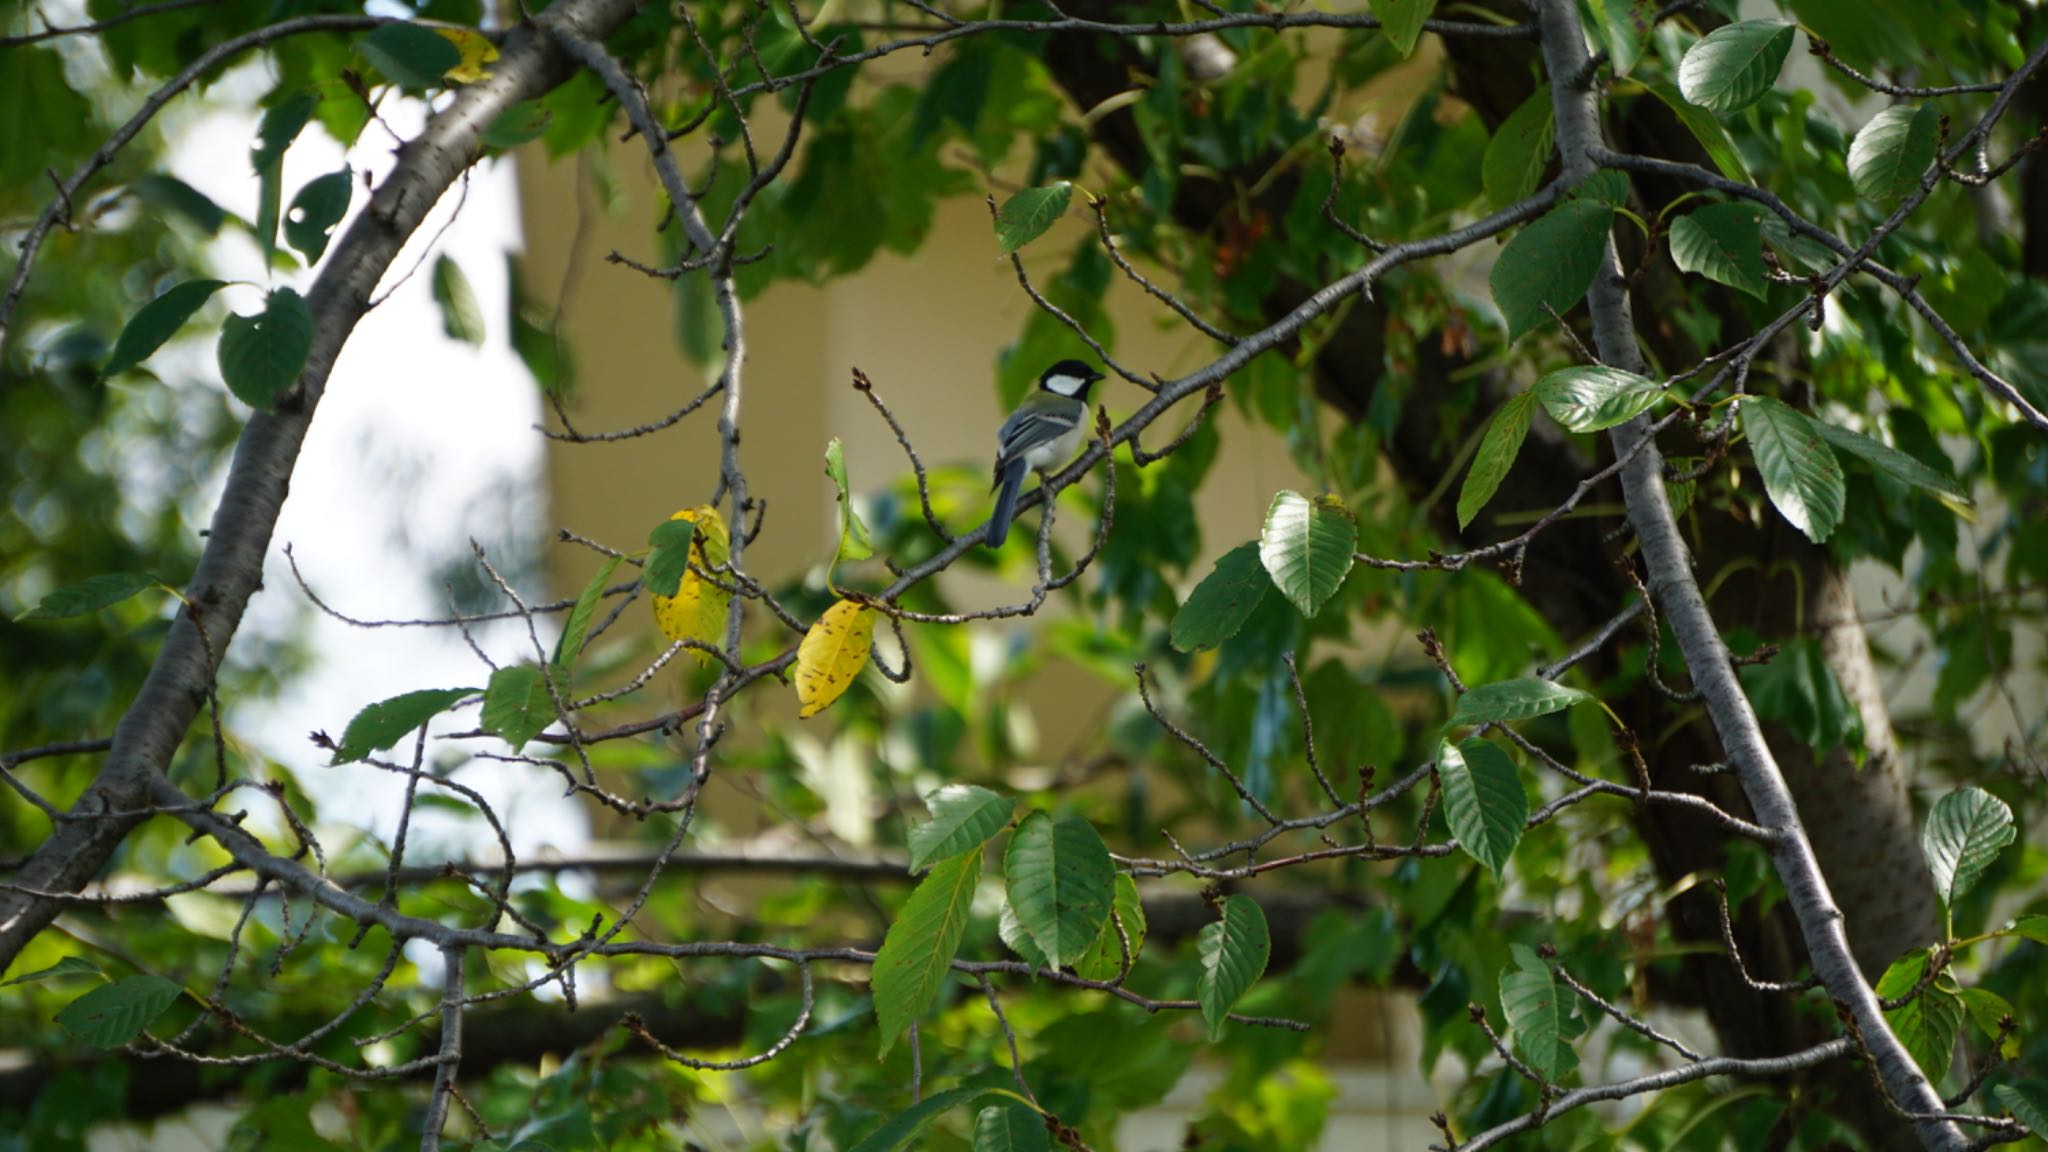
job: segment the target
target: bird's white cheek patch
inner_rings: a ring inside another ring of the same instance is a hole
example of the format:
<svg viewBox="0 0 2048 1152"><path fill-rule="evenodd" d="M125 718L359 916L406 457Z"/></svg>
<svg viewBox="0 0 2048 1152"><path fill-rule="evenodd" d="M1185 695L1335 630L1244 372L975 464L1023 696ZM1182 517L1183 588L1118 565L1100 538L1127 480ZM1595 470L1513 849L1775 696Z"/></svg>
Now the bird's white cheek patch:
<svg viewBox="0 0 2048 1152"><path fill-rule="evenodd" d="M1049 378L1045 383L1047 388L1064 396L1075 396L1087 385L1088 381L1082 377L1066 376L1062 375Z"/></svg>

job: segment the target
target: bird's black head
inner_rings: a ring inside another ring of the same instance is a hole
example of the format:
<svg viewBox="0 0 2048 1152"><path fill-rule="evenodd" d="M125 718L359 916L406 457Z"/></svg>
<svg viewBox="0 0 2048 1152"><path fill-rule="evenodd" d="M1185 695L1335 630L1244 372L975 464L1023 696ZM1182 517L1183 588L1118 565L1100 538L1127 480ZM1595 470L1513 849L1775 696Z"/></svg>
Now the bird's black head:
<svg viewBox="0 0 2048 1152"><path fill-rule="evenodd" d="M1104 378L1103 374L1084 362L1072 359L1066 359L1055 363L1042 374L1039 383L1041 388L1056 394L1086 401L1091 384Z"/></svg>

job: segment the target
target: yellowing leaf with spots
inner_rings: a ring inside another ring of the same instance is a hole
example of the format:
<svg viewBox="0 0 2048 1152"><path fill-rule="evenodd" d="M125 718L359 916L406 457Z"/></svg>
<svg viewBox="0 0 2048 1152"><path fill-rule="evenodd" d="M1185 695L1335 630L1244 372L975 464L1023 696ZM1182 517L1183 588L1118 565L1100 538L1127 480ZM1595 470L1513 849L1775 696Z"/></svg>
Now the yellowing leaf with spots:
<svg viewBox="0 0 2048 1152"><path fill-rule="evenodd" d="M875 611L870 607L843 600L829 608L808 631L798 650L795 672L795 684L801 705L800 716L807 718L827 708L843 694L866 665L871 653Z"/></svg>
<svg viewBox="0 0 2048 1152"><path fill-rule="evenodd" d="M438 27L433 30L454 44L461 54L460 64L444 73L447 79L464 84L476 83L489 78L490 72L483 66L499 59L499 51L489 39L472 29Z"/></svg>
<svg viewBox="0 0 2048 1152"><path fill-rule="evenodd" d="M653 610L659 630L672 641L690 640L715 646L724 641L730 593L697 573L696 567L712 569L729 559L729 534L721 516L714 507L707 505L679 511L670 519L690 521L695 527L691 548L693 567L683 573L676 595L652 597ZM700 662L711 658L699 652Z"/></svg>

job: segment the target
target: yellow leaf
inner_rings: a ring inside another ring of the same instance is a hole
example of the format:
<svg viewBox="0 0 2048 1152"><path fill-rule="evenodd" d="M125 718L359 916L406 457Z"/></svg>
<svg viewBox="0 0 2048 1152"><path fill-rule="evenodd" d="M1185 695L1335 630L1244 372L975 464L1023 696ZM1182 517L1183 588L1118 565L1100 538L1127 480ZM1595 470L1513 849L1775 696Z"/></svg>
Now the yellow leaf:
<svg viewBox="0 0 2048 1152"><path fill-rule="evenodd" d="M795 684L801 705L800 717L809 718L834 703L851 685L870 659L875 609L842 599L826 611L808 630L798 650L795 672Z"/></svg>
<svg viewBox="0 0 2048 1152"><path fill-rule="evenodd" d="M461 53L461 63L444 74L446 78L463 84L476 83L488 78L491 74L482 66L499 59L499 51L490 40L475 30L464 28L436 27L435 31L455 45Z"/></svg>
<svg viewBox="0 0 2048 1152"><path fill-rule="evenodd" d="M676 512L670 519L689 520L696 526L691 546L694 567L684 573L675 597L653 596L653 613L660 631L671 641L691 640L717 646L724 641L730 593L700 576L694 568L714 569L729 559L729 534L721 516L714 507L707 505ZM710 657L699 652L700 662L708 662Z"/></svg>

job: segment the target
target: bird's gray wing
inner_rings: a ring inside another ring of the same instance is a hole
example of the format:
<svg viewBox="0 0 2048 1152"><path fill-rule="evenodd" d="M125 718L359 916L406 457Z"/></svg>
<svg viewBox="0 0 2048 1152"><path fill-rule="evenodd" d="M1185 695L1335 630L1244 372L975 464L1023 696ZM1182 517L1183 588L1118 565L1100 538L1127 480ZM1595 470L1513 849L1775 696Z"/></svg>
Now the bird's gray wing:
<svg viewBox="0 0 2048 1152"><path fill-rule="evenodd" d="M1021 408L1010 416L999 429L998 470L1004 462L1018 458L1033 448L1057 439L1076 427L1086 406L1075 405L1071 411L1064 408L1034 407Z"/></svg>

